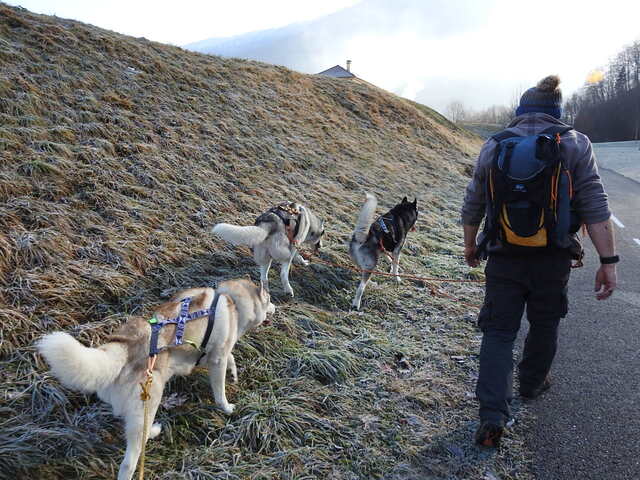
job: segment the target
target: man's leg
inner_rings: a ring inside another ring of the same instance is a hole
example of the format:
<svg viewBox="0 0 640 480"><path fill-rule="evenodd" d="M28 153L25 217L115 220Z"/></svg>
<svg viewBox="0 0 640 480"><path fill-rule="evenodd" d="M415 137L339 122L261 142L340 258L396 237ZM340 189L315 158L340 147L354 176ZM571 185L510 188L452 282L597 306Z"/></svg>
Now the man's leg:
<svg viewBox="0 0 640 480"><path fill-rule="evenodd" d="M549 372L557 350L558 327L560 319L566 315L568 303L567 298L567 287L570 271L570 259L561 252L542 259L531 259L536 262L532 267L533 284L527 305L527 317L531 326L525 342L522 359L519 365L520 391L524 396L531 397L537 396Z"/></svg>
<svg viewBox="0 0 640 480"><path fill-rule="evenodd" d="M519 281L522 274L518 259L507 257L491 257L486 268L486 286L485 301L479 316L478 322L483 334L480 352L480 366L476 392L480 405L480 419L503 426L510 415L508 402L512 395L513 353L513 346L520 324L528 291L527 286Z"/></svg>
<svg viewBox="0 0 640 480"><path fill-rule="evenodd" d="M530 321L530 328L526 338L521 362L519 364L520 393L526 397L533 397L537 396L536 391L541 388L549 372L557 350L557 346L558 328L560 317L538 320ZM530 318L530 312L527 317Z"/></svg>

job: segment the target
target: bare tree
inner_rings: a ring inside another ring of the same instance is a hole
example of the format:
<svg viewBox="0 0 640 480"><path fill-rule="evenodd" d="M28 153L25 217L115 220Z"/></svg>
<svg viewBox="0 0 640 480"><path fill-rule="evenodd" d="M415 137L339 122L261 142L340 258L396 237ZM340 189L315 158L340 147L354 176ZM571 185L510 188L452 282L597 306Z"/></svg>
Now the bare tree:
<svg viewBox="0 0 640 480"><path fill-rule="evenodd" d="M494 105L480 111L468 112L466 120L470 122L505 126L515 117L515 110L512 106Z"/></svg>
<svg viewBox="0 0 640 480"><path fill-rule="evenodd" d="M457 123L463 121L467 116L467 110L463 103L459 100L454 100L449 103L446 108L445 114L452 122Z"/></svg>

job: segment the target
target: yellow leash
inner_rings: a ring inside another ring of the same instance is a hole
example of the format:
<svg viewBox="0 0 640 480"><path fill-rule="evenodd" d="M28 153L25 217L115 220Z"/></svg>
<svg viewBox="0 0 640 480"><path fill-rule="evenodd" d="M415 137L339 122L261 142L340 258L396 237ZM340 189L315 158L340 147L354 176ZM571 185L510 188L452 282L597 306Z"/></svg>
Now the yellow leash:
<svg viewBox="0 0 640 480"><path fill-rule="evenodd" d="M141 438L141 453L139 463L139 471L138 480L144 480L144 471L146 452L146 433L148 429L148 401L151 395L150 390L153 379L153 370L157 356L155 355L149 358L148 363L148 367L146 371L146 380L140 383L141 387L141 391L140 398L143 402L144 409L143 428Z"/></svg>

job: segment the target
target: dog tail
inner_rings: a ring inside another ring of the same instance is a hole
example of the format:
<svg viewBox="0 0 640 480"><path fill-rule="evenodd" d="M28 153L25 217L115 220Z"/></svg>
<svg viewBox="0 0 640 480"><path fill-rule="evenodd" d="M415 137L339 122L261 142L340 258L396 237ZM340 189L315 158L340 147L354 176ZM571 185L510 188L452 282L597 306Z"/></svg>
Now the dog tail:
<svg viewBox="0 0 640 480"><path fill-rule="evenodd" d="M366 240L371 224L373 221L377 204L377 198L372 194L366 192L366 200L359 214L356 226L353 235L355 239L358 243L362 243Z"/></svg>
<svg viewBox="0 0 640 480"><path fill-rule="evenodd" d="M90 393L95 392L113 383L126 363L127 357L127 346L120 342L111 342L96 348L89 348L84 346L69 334L62 332L55 332L44 336L39 340L36 346L40 354L43 355L49 365L54 376L65 386L74 390Z"/></svg>
<svg viewBox="0 0 640 480"><path fill-rule="evenodd" d="M212 230L212 233L235 245L243 245L253 247L265 240L269 232L266 230L258 226L239 226L223 223L215 225Z"/></svg>

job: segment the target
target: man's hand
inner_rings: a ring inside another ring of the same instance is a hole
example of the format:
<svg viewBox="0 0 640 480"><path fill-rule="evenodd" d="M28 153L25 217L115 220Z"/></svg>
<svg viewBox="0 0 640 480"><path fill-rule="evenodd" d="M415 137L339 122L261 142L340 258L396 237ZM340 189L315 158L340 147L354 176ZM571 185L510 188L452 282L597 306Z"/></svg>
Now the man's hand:
<svg viewBox="0 0 640 480"><path fill-rule="evenodd" d="M614 230L610 218L602 222L587 225L587 229L594 245L600 257L610 257L615 255L615 249ZM596 299L603 300L609 298L617 285L616 264L602 264L596 273L595 282Z"/></svg>
<svg viewBox="0 0 640 480"><path fill-rule="evenodd" d="M465 246L464 251L464 255L466 263L471 267L476 267L480 264L480 260L476 257L477 249L475 245L471 246Z"/></svg>
<svg viewBox="0 0 640 480"><path fill-rule="evenodd" d="M596 298L599 300L604 300L610 297L617 285L616 264L604 264L597 270L595 280L595 286Z"/></svg>
<svg viewBox="0 0 640 480"><path fill-rule="evenodd" d="M480 265L480 261L476 257L477 248L476 245L476 238L479 227L478 225L468 225L463 225L464 237L464 255L466 263L471 267L476 267Z"/></svg>

